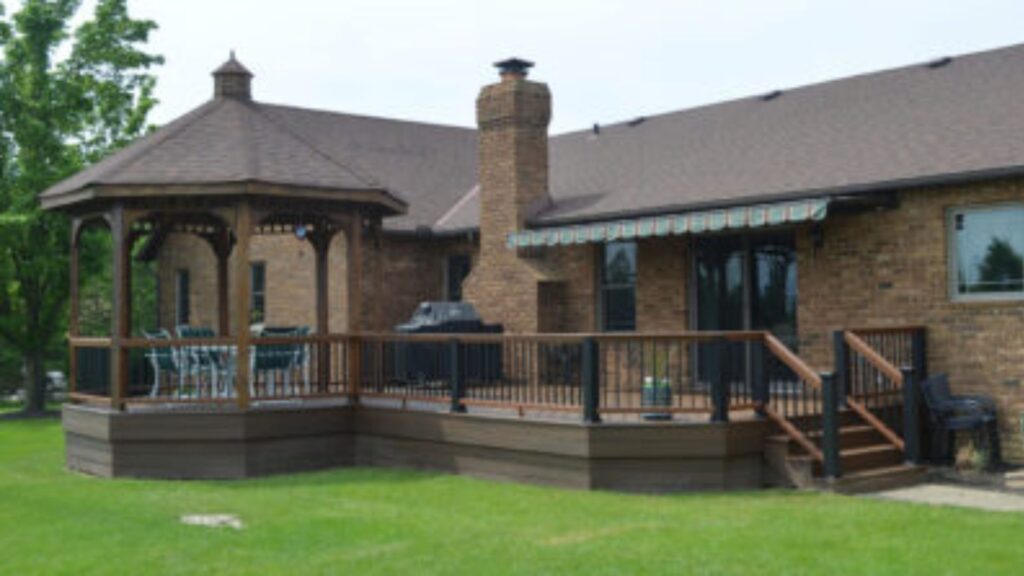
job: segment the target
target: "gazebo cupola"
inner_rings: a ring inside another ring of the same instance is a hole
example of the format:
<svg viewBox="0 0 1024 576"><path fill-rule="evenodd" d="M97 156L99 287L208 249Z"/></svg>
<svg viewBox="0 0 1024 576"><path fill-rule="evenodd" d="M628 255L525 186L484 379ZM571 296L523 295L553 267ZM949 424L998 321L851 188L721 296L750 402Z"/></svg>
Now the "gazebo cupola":
<svg viewBox="0 0 1024 576"><path fill-rule="evenodd" d="M229 59L212 73L214 78L214 98L235 98L243 100L252 100L251 83L253 74L236 59L234 51L231 51Z"/></svg>

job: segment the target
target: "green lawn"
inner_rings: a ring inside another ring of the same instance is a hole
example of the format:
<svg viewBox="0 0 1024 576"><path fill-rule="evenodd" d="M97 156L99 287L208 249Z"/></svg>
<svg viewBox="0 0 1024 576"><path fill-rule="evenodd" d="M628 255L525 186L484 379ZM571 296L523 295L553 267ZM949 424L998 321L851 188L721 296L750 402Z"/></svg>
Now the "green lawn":
<svg viewBox="0 0 1024 576"><path fill-rule="evenodd" d="M1024 562L1024 516L926 507L846 497L782 492L651 497L569 491L492 483L451 476L356 469L241 482L172 482L99 480L64 471L59 423L51 421L0 421L0 574L486 574L813 574L1002 574L1019 573ZM242 532L180 525L179 516L190 513L233 513L248 525Z"/></svg>

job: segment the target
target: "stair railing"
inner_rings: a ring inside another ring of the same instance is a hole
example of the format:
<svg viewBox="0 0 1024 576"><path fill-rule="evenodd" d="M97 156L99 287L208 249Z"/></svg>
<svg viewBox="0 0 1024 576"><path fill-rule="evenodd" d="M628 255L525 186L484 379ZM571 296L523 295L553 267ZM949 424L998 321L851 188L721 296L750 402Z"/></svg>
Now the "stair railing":
<svg viewBox="0 0 1024 576"><path fill-rule="evenodd" d="M766 332L763 342L765 351L758 405L760 411L819 464L827 477L837 477L841 474L839 457L838 422L839 391L834 375L829 373L819 374L776 337Z"/></svg>
<svg viewBox="0 0 1024 576"><path fill-rule="evenodd" d="M924 327L904 327L864 329L837 331L834 335L836 371L840 387L845 391L845 404L901 451L908 462L915 463L920 458L919 409L920 402L915 383L926 376L924 345L925 339Z"/></svg>

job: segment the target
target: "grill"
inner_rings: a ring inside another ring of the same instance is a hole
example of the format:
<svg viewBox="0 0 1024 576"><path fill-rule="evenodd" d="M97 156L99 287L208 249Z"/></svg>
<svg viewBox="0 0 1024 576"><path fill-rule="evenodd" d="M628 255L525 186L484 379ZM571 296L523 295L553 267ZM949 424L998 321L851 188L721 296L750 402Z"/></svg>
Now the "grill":
<svg viewBox="0 0 1024 576"><path fill-rule="evenodd" d="M418 307L409 321L394 327L395 332L405 334L456 334L501 333L503 329L502 325L484 323L472 305L464 302L423 302ZM450 344L442 342L405 342L396 344L394 352L394 378L404 384L431 387L450 381L452 373ZM471 383L499 382L502 377L502 348L500 343L460 343L461 369L464 381Z"/></svg>

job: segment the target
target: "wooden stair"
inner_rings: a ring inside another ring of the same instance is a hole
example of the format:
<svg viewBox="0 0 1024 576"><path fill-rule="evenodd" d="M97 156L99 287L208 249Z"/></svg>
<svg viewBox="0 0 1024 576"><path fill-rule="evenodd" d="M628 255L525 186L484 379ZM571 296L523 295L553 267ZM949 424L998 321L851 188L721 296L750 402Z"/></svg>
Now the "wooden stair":
<svg viewBox="0 0 1024 576"><path fill-rule="evenodd" d="M925 467L905 464L903 452L889 441L876 429L850 410L842 409L840 413L839 423L840 467L842 472L839 478L827 479L823 477L821 464L808 455L790 436L781 433L767 438L765 450L769 484L807 489L821 489L844 493L856 493L892 489L922 482L926 471ZM818 445L821 435L821 430L813 430L806 434L809 439Z"/></svg>

